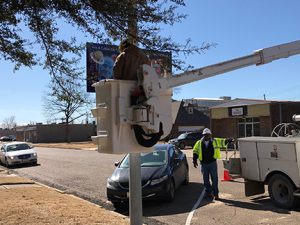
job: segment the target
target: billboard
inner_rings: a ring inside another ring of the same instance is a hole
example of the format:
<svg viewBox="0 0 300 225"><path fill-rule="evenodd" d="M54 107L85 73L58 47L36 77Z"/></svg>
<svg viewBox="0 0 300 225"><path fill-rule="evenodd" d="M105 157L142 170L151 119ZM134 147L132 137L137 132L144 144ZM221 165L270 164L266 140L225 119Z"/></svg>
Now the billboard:
<svg viewBox="0 0 300 225"><path fill-rule="evenodd" d="M87 43L86 52L86 67L87 75L86 73L87 88L87 92L95 92L94 87L93 89L92 84L104 79L113 79L113 67L115 60L119 54L118 46L114 45L101 44L91 43ZM160 75L166 77L171 75L171 52L149 51L144 51L149 58L151 62L151 66L155 68L156 72Z"/></svg>

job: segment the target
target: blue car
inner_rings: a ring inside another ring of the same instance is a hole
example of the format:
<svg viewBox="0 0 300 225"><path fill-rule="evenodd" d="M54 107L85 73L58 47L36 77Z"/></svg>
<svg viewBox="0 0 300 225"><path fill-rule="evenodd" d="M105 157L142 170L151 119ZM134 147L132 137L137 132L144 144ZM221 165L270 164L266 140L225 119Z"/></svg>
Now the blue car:
<svg viewBox="0 0 300 225"><path fill-rule="evenodd" d="M153 152L141 153L141 170L142 196L143 200L164 199L162 200L172 201L175 196L175 190L182 184L188 185L189 181L189 169L186 155L178 148L170 144L160 144L154 146ZM117 167L111 176L107 179L107 198L117 207L122 203L127 202L129 194L129 154L127 154L120 163L116 163Z"/></svg>

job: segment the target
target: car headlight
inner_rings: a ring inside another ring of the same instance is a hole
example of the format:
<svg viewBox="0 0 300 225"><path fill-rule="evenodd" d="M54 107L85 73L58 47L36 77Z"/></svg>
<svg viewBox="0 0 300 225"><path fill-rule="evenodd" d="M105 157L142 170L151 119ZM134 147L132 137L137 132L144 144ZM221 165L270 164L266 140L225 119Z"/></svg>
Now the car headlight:
<svg viewBox="0 0 300 225"><path fill-rule="evenodd" d="M107 186L117 187L118 186L118 182L109 178L107 180Z"/></svg>
<svg viewBox="0 0 300 225"><path fill-rule="evenodd" d="M114 175L110 177L107 179L107 185L110 186L117 187L118 186L119 176L116 176Z"/></svg>
<svg viewBox="0 0 300 225"><path fill-rule="evenodd" d="M168 175L166 175L160 178L156 179L155 179L151 181L151 185L155 185L160 183L168 179Z"/></svg>
<svg viewBox="0 0 300 225"><path fill-rule="evenodd" d="M32 156L36 157L37 155L37 153L33 153Z"/></svg>
<svg viewBox="0 0 300 225"><path fill-rule="evenodd" d="M9 159L15 159L17 157L13 156L8 156Z"/></svg>

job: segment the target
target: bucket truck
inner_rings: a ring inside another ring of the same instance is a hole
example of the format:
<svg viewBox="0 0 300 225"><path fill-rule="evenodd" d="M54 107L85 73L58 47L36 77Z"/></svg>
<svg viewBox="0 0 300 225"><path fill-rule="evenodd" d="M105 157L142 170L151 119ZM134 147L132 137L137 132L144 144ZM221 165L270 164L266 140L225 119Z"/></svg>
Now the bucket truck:
<svg viewBox="0 0 300 225"><path fill-rule="evenodd" d="M172 88L221 74L241 68L253 65L262 65L278 59L289 57L300 53L300 40L271 47L258 50L249 55L186 72L166 78L158 76L154 68L147 65L142 65L138 75L138 81L118 80L103 80L94 84L96 95L96 108L91 111L97 122L97 135L91 138L98 146L98 151L102 153L121 154L132 152L147 152L152 150L151 146L161 139L165 137L170 133L172 126L171 98L172 94ZM144 94L137 98L132 96L132 92L138 87L142 87Z"/></svg>
<svg viewBox="0 0 300 225"><path fill-rule="evenodd" d="M189 83L207 78L252 65L262 65L278 59L300 54L300 40L267 48L256 51L252 54L216 64L186 72L167 78L159 77L153 68L147 65L142 65L138 73L138 81L118 80L104 80L94 84L96 95L96 108L92 110L92 114L97 120L97 135L91 138L98 146L98 152L103 153L118 154L147 152L152 151L151 147L158 141L168 135L172 127L172 119L171 104L172 88ZM264 188L267 183L270 196L276 205L286 208L292 207L300 195L300 154L300 134L296 137L252 137L239 139L240 159L236 158L233 163L229 162L225 165L231 165L245 180L245 195L249 196L264 193ZM143 94L137 97L132 94L138 87L142 87ZM295 116L296 120L300 122L300 116Z"/></svg>

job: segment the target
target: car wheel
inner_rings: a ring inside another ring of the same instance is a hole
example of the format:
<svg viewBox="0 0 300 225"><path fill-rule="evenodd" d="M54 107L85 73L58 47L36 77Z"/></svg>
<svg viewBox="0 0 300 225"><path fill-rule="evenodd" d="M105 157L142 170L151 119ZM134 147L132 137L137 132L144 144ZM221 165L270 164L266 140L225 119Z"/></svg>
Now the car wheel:
<svg viewBox="0 0 300 225"><path fill-rule="evenodd" d="M185 166L185 172L186 176L184 182L183 183L184 185L188 185L189 183L189 171L188 166Z"/></svg>
<svg viewBox="0 0 300 225"><path fill-rule="evenodd" d="M166 197L166 200L170 202L174 200L175 196L175 185L173 179L172 179L169 184L169 190Z"/></svg>
<svg viewBox="0 0 300 225"><path fill-rule="evenodd" d="M268 190L271 200L279 207L283 208L288 209L293 207L295 203L295 198L294 193L295 187L287 177L281 174L276 174L271 177L271 178L268 185Z"/></svg>
<svg viewBox="0 0 300 225"><path fill-rule="evenodd" d="M112 202L113 205L116 210L121 209L123 209L125 207L125 203L121 202Z"/></svg>
<svg viewBox="0 0 300 225"><path fill-rule="evenodd" d="M186 146L184 142L181 142L179 145L180 150L181 149L185 149L185 145Z"/></svg>

